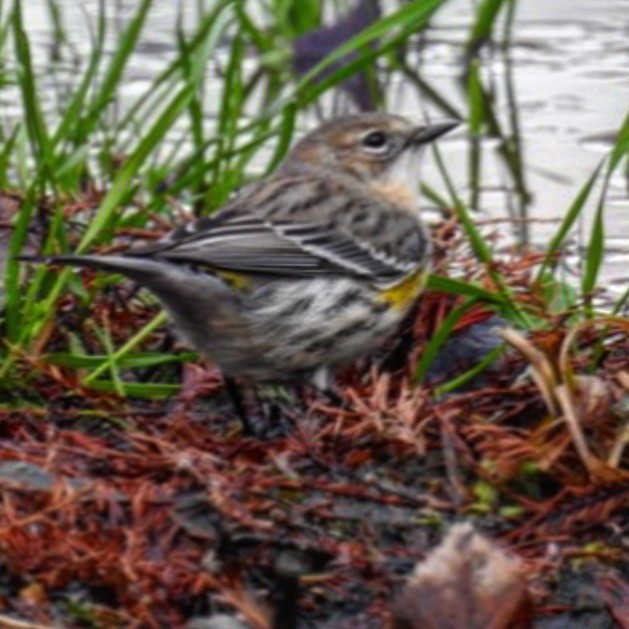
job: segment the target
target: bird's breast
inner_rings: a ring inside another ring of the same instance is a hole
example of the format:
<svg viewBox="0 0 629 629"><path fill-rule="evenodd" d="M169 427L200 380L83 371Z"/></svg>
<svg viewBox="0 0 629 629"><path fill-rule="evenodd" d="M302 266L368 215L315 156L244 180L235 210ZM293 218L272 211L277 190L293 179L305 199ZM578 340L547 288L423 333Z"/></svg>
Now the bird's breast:
<svg viewBox="0 0 629 629"><path fill-rule="evenodd" d="M418 195L411 190L407 185L397 182L383 181L373 181L369 186L371 193L376 197L381 199L386 203L405 210L413 214L419 211L419 206Z"/></svg>

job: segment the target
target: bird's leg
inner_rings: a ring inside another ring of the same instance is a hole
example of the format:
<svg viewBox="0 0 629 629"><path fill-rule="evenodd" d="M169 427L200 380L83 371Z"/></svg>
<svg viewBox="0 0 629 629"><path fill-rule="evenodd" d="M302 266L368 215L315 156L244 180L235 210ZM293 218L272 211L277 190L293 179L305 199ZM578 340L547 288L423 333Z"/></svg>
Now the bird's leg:
<svg viewBox="0 0 629 629"><path fill-rule="evenodd" d="M226 376L224 378L226 390L232 404L235 412L241 422L243 430L243 434L247 436L253 436L254 434L253 428L249 418L243 397L239 388L234 379Z"/></svg>
<svg viewBox="0 0 629 629"><path fill-rule="evenodd" d="M320 367L312 376L310 384L315 390L332 404L336 406L343 407L344 403L343 397L341 396L330 371L325 367Z"/></svg>
<svg viewBox="0 0 629 629"><path fill-rule="evenodd" d="M342 395L340 393L338 388L333 386L329 386L324 390L319 391L332 405L337 407L341 409L345 408L346 402Z"/></svg>
<svg viewBox="0 0 629 629"><path fill-rule="evenodd" d="M298 625L298 601L301 589L299 577L306 573L308 568L304 557L284 550L275 562L275 587L276 609L272 624L272 629L296 629Z"/></svg>

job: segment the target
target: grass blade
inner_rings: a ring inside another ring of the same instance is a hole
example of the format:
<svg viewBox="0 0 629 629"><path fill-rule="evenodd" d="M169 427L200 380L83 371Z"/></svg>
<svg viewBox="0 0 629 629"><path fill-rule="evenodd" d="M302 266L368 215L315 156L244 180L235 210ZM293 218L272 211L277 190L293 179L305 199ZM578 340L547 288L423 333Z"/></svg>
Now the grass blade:
<svg viewBox="0 0 629 629"><path fill-rule="evenodd" d="M504 4L508 2L514 3L516 0L481 0L477 7L475 19L470 34L467 45L467 51L468 55L473 55L485 43L491 38L495 22Z"/></svg>
<svg viewBox="0 0 629 629"><path fill-rule="evenodd" d="M102 232L112 228L112 219L121 202L129 192L134 179L147 158L160 142L182 112L188 105L193 95L193 91L190 86L186 86L176 94L142 140L116 176L112 186L103 200L97 213L94 217L84 235L76 252L84 252Z"/></svg>
<svg viewBox="0 0 629 629"><path fill-rule="evenodd" d="M445 318L437 331L425 348L415 370L414 377L415 382L420 383L424 380L433 361L442 345L448 340L456 324L463 315L479 302L479 299L473 297L467 299L460 305L452 309Z"/></svg>
<svg viewBox="0 0 629 629"><path fill-rule="evenodd" d="M116 92L119 86L130 57L136 46L137 42L153 0L141 0L139 7L120 38L116 47L115 52L106 70L99 90L93 98L85 119L86 127L82 130L87 136L96 126L103 111L115 97Z"/></svg>
<svg viewBox="0 0 629 629"><path fill-rule="evenodd" d="M105 27L105 0L99 0L99 13L97 34L92 49L85 73L74 95L69 103L53 137L53 146L57 146L61 142L70 136L74 125L75 145L84 142L88 135L88 128L82 128L80 118L88 93L94 83L99 65L104 51ZM79 136L78 128L82 131Z"/></svg>
<svg viewBox="0 0 629 629"><path fill-rule="evenodd" d="M136 347L151 334L165 323L166 319L166 315L162 312L156 316L119 349L109 355L109 357L96 369L92 372L84 379L83 384L92 386L98 377L107 370L115 370L119 361Z"/></svg>
<svg viewBox="0 0 629 629"><path fill-rule="evenodd" d="M560 249L582 211L603 166L603 162L601 162L580 190L563 219L559 228L553 237L549 245L545 256L536 277L536 282L540 282L545 272L550 266L554 264Z"/></svg>
<svg viewBox="0 0 629 629"><path fill-rule="evenodd" d="M505 300L501 295L489 291L477 285L466 282L458 279L434 275L430 275L427 282L426 289L431 290L458 295L464 295L477 298L486 302L501 305L505 305Z"/></svg>
<svg viewBox="0 0 629 629"><path fill-rule="evenodd" d="M337 48L311 70L302 77L294 89L292 98L297 98L302 105L313 101L317 96L365 67L369 62L400 45L403 41L422 27L439 7L444 4L445 0L425 0L421 2L413 2L368 27ZM323 72L340 61L344 62L342 66L318 82ZM399 29L398 33L375 47L370 47L374 42L395 30ZM349 54L361 52L357 58L350 60L345 59Z"/></svg>
<svg viewBox="0 0 629 629"><path fill-rule="evenodd" d="M619 131L617 141L610 155L607 171L593 223L585 260L581 288L586 301L586 311L591 317L591 297L597 283L605 252L605 236L604 213L607 192L611 178L615 170L623 159L629 156L629 113L625 119Z"/></svg>
<svg viewBox="0 0 629 629"><path fill-rule="evenodd" d="M451 392L463 386L476 377L486 369L498 358L502 355L505 349L505 345L503 344L491 350L473 367L467 371L442 385L437 386L435 390L435 395L440 396Z"/></svg>
<svg viewBox="0 0 629 629"><path fill-rule="evenodd" d="M45 120L39 105L40 101L38 93L28 37L24 29L22 13L22 0L15 0L13 12L13 27L15 46L15 52L18 65L18 81L23 101L25 123L27 130L33 156L41 172L46 172L50 180L54 185L54 178L51 168L52 163L49 136Z"/></svg>

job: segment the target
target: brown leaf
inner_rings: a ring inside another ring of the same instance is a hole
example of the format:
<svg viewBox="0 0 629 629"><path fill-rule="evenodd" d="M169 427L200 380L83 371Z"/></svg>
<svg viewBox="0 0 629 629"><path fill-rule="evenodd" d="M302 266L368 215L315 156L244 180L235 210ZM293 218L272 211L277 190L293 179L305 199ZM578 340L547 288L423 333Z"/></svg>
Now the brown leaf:
<svg viewBox="0 0 629 629"><path fill-rule="evenodd" d="M394 629L516 629L530 626L531 606L526 583L523 577L519 560L508 554L496 544L477 532L468 523L453 526L442 542L416 569L394 607Z"/></svg>

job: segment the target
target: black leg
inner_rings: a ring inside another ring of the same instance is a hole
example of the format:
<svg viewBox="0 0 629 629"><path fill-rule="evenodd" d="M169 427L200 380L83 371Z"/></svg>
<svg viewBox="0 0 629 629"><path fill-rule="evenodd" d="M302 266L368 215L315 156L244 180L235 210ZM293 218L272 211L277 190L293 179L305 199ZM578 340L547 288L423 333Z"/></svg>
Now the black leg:
<svg viewBox="0 0 629 629"><path fill-rule="evenodd" d="M234 379L225 376L224 379L226 390L231 401L236 414L242 423L243 433L248 436L252 436L254 432L248 416L243 397Z"/></svg>
<svg viewBox="0 0 629 629"><path fill-rule="evenodd" d="M306 572L305 567L299 557L287 552L280 555L275 566L275 588L276 608L272 624L272 629L296 629L298 618L298 601L300 593L299 577Z"/></svg>
<svg viewBox="0 0 629 629"><path fill-rule="evenodd" d="M340 408L344 408L345 404L345 400L344 399L339 392L338 389L332 386L328 386L326 389L319 391L331 404Z"/></svg>

